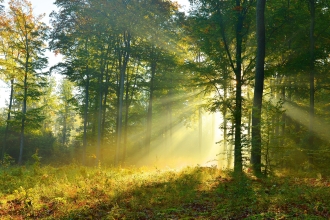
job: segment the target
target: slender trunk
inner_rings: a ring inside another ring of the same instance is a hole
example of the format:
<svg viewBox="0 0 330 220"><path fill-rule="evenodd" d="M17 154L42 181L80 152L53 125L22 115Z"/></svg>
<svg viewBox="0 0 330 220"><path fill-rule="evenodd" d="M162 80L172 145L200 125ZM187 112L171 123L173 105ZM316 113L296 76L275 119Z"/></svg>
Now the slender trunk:
<svg viewBox="0 0 330 220"><path fill-rule="evenodd" d="M123 151L122 161L124 162L126 157L127 145L128 126L128 121L129 103L129 78L127 74L126 80L126 84L125 99L125 116L124 133Z"/></svg>
<svg viewBox="0 0 330 220"><path fill-rule="evenodd" d="M264 71L265 49L265 29L264 16L265 6L266 0L258 0L257 3L256 19L257 25L257 49L256 68L255 81L254 96L252 114L252 138L251 161L252 167L254 172L256 176L260 176L261 174L261 119L262 99L264 83Z"/></svg>
<svg viewBox="0 0 330 220"><path fill-rule="evenodd" d="M203 136L203 126L202 128L203 124L202 111L201 107L199 107L198 111L199 121L198 119L199 125L199 136L197 137L199 137L198 141L199 139L198 145L199 155L199 159L201 159L202 150Z"/></svg>
<svg viewBox="0 0 330 220"><path fill-rule="evenodd" d="M173 118L172 114L173 116L172 111L172 103L171 101L169 106L168 106L169 122L169 136L168 143L170 147L171 153L173 149L172 145L173 129ZM170 97L174 96L171 93Z"/></svg>
<svg viewBox="0 0 330 220"><path fill-rule="evenodd" d="M173 120L172 116L173 94L173 78L171 78L170 81L169 94L168 92L169 101L167 106L168 112L167 110L168 118L168 122L167 135L166 133L167 139L167 147L170 153L171 151L171 154L173 149L172 146L172 134Z"/></svg>
<svg viewBox="0 0 330 220"><path fill-rule="evenodd" d="M12 103L13 99L14 87L14 79L11 79L10 82L11 83L10 98L9 102L7 118L6 125L5 134L2 149L2 155L1 153L2 162L4 162L4 156L5 154L7 141L9 130L11 115Z"/></svg>
<svg viewBox="0 0 330 220"><path fill-rule="evenodd" d="M252 111L248 111L248 118L247 133L247 140L251 140L251 131L252 115ZM247 94L247 99L250 100L250 96L248 91Z"/></svg>
<svg viewBox="0 0 330 220"><path fill-rule="evenodd" d="M115 133L117 137L116 138L114 142L115 142L116 147L114 157L114 161L116 165L117 163L117 159L119 152L117 154L117 147L119 151L120 142L119 144L118 142L120 137L119 130L120 123L119 122L119 118L120 112L119 114L120 96L120 77L122 67L122 63L121 56L120 52L118 51L119 55L118 60L118 66L117 71L119 71L119 74L116 74L116 90L117 100L116 111L116 124ZM117 49L119 50L119 48Z"/></svg>
<svg viewBox="0 0 330 220"><path fill-rule="evenodd" d="M123 105L124 85L125 76L127 65L129 60L130 54L129 49L130 51L130 33L126 30L123 36L124 36L125 51L122 51L122 55L118 58L123 60L122 65L120 71L119 90L119 96L118 117L117 136L117 142L116 151L115 164L117 165L119 162L120 152L120 148L122 137L122 115Z"/></svg>
<svg viewBox="0 0 330 220"><path fill-rule="evenodd" d="M236 82L235 109L234 115L235 125L235 137L234 160L234 172L240 174L238 173L242 173L243 164L242 163L242 157L241 134L241 125L242 111L241 113L242 107L242 72L241 74L242 68L242 37L243 21L244 19L241 11L238 11L237 14L236 37L236 67L235 72ZM241 7L240 0L236 0L236 6Z"/></svg>
<svg viewBox="0 0 330 220"><path fill-rule="evenodd" d="M223 120L223 142L224 156L227 162L227 165L229 160L230 160L229 155L230 155L228 147L228 142L227 138L228 140L227 129L227 125L228 123L226 117L224 117ZM229 168L228 164L227 167L228 168ZM224 115L227 113L222 114Z"/></svg>
<svg viewBox="0 0 330 220"><path fill-rule="evenodd" d="M101 149L101 139L102 131L101 133L102 116L103 108L102 104L103 96L103 69L99 77L98 84L99 89L98 94L98 119L97 136L97 141L96 158L96 163L98 163L101 159L100 151Z"/></svg>
<svg viewBox="0 0 330 220"><path fill-rule="evenodd" d="M105 74L106 81L104 85L104 93L103 102L102 107L103 105L102 111L103 109L102 118L102 124L101 133L103 134L102 139L102 143L104 140L105 129L106 117L106 111L107 101L109 90L109 81L110 79L108 71L110 70L108 70L108 66L107 64L106 76Z"/></svg>
<svg viewBox="0 0 330 220"><path fill-rule="evenodd" d="M66 141L67 126L67 122L68 108L67 103L65 103L65 104L65 109L63 121L62 137L62 144L64 148Z"/></svg>
<svg viewBox="0 0 330 220"><path fill-rule="evenodd" d="M98 126L97 145L97 149L96 153L97 159L97 163L102 159L100 151L101 151L102 131L103 131L102 124L103 103L103 99L104 83L103 84L104 73L106 68L108 55L110 51L110 47L109 44L104 55L103 51L102 54L102 59L100 67L100 73L98 81L99 81L98 84L99 92L98 90L99 95L98 106L99 106L98 113Z"/></svg>
<svg viewBox="0 0 330 220"><path fill-rule="evenodd" d="M227 168L229 168L228 163L229 159L230 160L228 156L228 149L227 142L228 144L227 135L227 106L225 105L224 104L222 112L223 122L223 151L224 157L227 161ZM224 92L224 97L223 97L225 104L227 101L227 83L225 82L223 90ZM221 161L218 162L220 162L219 164L220 166Z"/></svg>
<svg viewBox="0 0 330 220"><path fill-rule="evenodd" d="M119 87L119 91L118 108L118 113L117 132L117 140L116 151L115 164L118 165L119 161L120 150L122 133L122 118L123 100L124 83L125 75L125 70L123 70L124 68L122 67L120 71Z"/></svg>
<svg viewBox="0 0 330 220"><path fill-rule="evenodd" d="M83 136L83 153L82 158L83 160L83 164L86 165L86 159L87 141L87 130L88 116L89 98L89 84L90 82L88 70L88 65L86 68L86 74L85 91L85 97L84 114L84 119Z"/></svg>
<svg viewBox="0 0 330 220"><path fill-rule="evenodd" d="M139 61L138 60L136 67L136 72L134 84L133 86L129 86L129 81L127 76L127 87L126 91L125 108L126 108L125 115L125 120L124 141L123 158L123 162L125 162L127 151L128 130L128 120L129 108L132 102L135 89L137 84L138 74L139 65ZM129 87L131 87L131 92L129 95Z"/></svg>
<svg viewBox="0 0 330 220"><path fill-rule="evenodd" d="M287 120L286 120L287 118L285 113L282 113L281 126L281 133L280 146L283 146L284 144L284 139ZM285 86L284 82L282 82L281 91L281 92L280 96L283 101L287 100L286 99L285 92Z"/></svg>
<svg viewBox="0 0 330 220"><path fill-rule="evenodd" d="M151 64L151 73L150 88L149 99L147 115L147 121L146 140L146 146L147 154L149 155L150 150L150 146L152 129L152 115L153 107L152 109L153 101L154 84L154 80L156 71L156 61L154 57L153 60Z"/></svg>
<svg viewBox="0 0 330 220"><path fill-rule="evenodd" d="M215 138L215 132L216 128L215 121L216 123L215 113L212 113L212 123L211 138L211 145L213 149L214 146L212 145L216 142L214 142Z"/></svg>
<svg viewBox="0 0 330 220"><path fill-rule="evenodd" d="M28 89L27 81L29 69L29 59L30 59L28 39L26 35L25 37L25 49L27 54L26 55L25 64L24 83L23 87L24 87L23 101L22 112L21 130L20 135L20 149L18 163L20 165L22 165L23 150L24 146L24 142L25 134L24 136L25 129L25 125L27 106L27 87Z"/></svg>
<svg viewBox="0 0 330 220"><path fill-rule="evenodd" d="M235 134L234 136L235 130L235 124L233 120L231 122L231 140L229 145L228 154L227 153L228 157L228 165L227 163L228 168L231 168L233 163L233 149L235 141Z"/></svg>
<svg viewBox="0 0 330 220"><path fill-rule="evenodd" d="M27 104L27 73L26 71L24 78L24 96L23 100L22 115L21 127L20 138L20 148L18 164L21 165L22 165L23 150L24 146L24 141L25 135L24 137L25 125L26 116Z"/></svg>
<svg viewBox="0 0 330 220"><path fill-rule="evenodd" d="M309 132L309 138L310 138L309 142L309 146L312 147L313 145L313 135L314 115L314 103L315 87L314 83L315 73L315 54L314 56L315 50L315 39L314 35L315 23L315 0L309 0L310 10L310 72L309 76L310 90L310 108L309 113L310 117Z"/></svg>
<svg viewBox="0 0 330 220"><path fill-rule="evenodd" d="M242 83L241 85L241 80L236 80L236 99L235 97L236 104L235 117L234 115L235 123L235 138L234 157L234 172L237 173L241 173L243 164L242 163L242 155L241 136L241 114L242 104L241 89ZM239 77L240 79L240 75L239 73Z"/></svg>

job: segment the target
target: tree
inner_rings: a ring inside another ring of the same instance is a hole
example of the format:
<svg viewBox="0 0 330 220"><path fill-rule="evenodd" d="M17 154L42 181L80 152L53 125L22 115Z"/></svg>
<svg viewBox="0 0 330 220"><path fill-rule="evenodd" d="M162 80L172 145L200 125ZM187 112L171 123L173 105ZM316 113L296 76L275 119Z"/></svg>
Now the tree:
<svg viewBox="0 0 330 220"><path fill-rule="evenodd" d="M63 79L62 83L60 84L59 99L60 104L59 105L59 110L57 114L60 127L60 133L59 137L60 141L59 141L62 145L64 147L68 147L68 145L70 141L71 131L74 127L74 115L73 111L74 109L73 104L75 100L74 101L73 92L73 87L74 89L72 82L68 81L67 79Z"/></svg>
<svg viewBox="0 0 330 220"><path fill-rule="evenodd" d="M315 77L315 26L315 7L316 1L314 0L309 0L308 2L309 6L310 18L310 32L309 37L310 43L309 54L310 52L309 65L309 73L310 101L309 118L310 116L309 131L309 145L312 146L314 145L313 140L313 128L314 122L315 94L315 81L314 83Z"/></svg>
<svg viewBox="0 0 330 220"><path fill-rule="evenodd" d="M7 23L3 23L4 31L11 34L12 37L10 39L11 45L19 51L18 55L15 58L17 77L17 92L22 93L15 98L22 102L22 112L16 116L16 119L20 118L21 122L20 137L20 149L18 163L22 164L24 144L24 135L27 120L33 125L40 125L38 119L43 120L43 117L40 117L40 108L28 108L27 104L31 99L38 100L38 97L42 94L40 88L46 85L45 82L44 73L40 71L46 66L47 60L43 55L45 48L45 43L47 31L47 28L45 24L41 22L42 16L34 17L31 3L26 0L11 0L9 3L9 12L5 15Z"/></svg>
<svg viewBox="0 0 330 220"><path fill-rule="evenodd" d="M55 53L59 53L63 54L65 58L62 63L59 64L55 67L53 67L53 71L57 71L61 74L66 75L68 79L76 84L83 94L78 98L82 99L81 112L83 120L82 149L82 160L83 164L86 164L86 152L88 145L88 124L91 118L89 109L90 105L91 81L93 78L94 65L97 59L93 64L91 54L91 49L93 45L91 29L93 30L90 20L84 13L88 7L87 1L82 0L80 1L70 2L61 0L57 0L55 3L60 10L57 12L52 12L51 17L51 21L53 28L50 37L51 38L50 45L51 49L55 51Z"/></svg>
<svg viewBox="0 0 330 220"><path fill-rule="evenodd" d="M254 173L259 177L261 173L261 117L262 101L264 82L264 77L265 55L265 19L264 17L266 0L257 0L256 23L257 47L256 68L255 77L254 96L252 114L252 138L251 159L251 163L253 167Z"/></svg>
<svg viewBox="0 0 330 220"><path fill-rule="evenodd" d="M236 173L241 173L243 168L242 145L242 104L243 100L242 95L242 86L247 79L247 75L253 66L253 59L249 53L249 49L245 46L249 39L249 29L251 24L251 20L249 14L254 1L245 0L243 1L238 0L234 1L214 1L203 0L195 2L196 8L190 17L198 24L205 24L198 27L197 32L201 33L197 42L198 46L205 44L208 48L212 48L212 50L204 50L205 54L214 56L219 55L216 62L227 62L231 71L234 75L235 85L235 94L233 111L234 125L234 146L234 169ZM246 63L246 68L243 69L243 64ZM231 7L234 3L235 7Z"/></svg>
<svg viewBox="0 0 330 220"><path fill-rule="evenodd" d="M9 81L10 85L10 90L9 103L7 113L6 127L5 131L4 138L2 145L2 152L1 157L3 161L7 143L7 139L9 135L10 124L11 118L14 95L14 88L15 78L17 78L16 74L16 70L17 66L16 61L20 55L19 50L16 46L12 39L18 39L13 34L7 31L3 31L1 38L1 53L4 57L1 59L1 67L2 67L1 71L3 76L2 79L5 81ZM5 15L3 11L1 17L1 22L2 26L6 26L9 22L7 17Z"/></svg>

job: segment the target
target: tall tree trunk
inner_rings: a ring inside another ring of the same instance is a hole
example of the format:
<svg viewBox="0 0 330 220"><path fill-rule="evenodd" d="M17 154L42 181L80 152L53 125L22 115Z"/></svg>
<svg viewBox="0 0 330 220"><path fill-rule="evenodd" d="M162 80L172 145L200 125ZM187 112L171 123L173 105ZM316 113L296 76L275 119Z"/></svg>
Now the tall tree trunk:
<svg viewBox="0 0 330 220"><path fill-rule="evenodd" d="M231 128L230 126L231 132L231 140L229 145L228 154L227 153L228 157L228 162L227 167L230 168L231 168L231 167L233 163L233 149L235 141L235 134L234 136L235 130L235 124L233 119L231 122Z"/></svg>
<svg viewBox="0 0 330 220"><path fill-rule="evenodd" d="M170 81L170 85L168 95L168 99L169 101L167 107L168 120L167 133L166 135L167 139L167 147L169 152L172 153L173 148L172 145L172 135L173 119L172 115L173 97L173 78L171 78Z"/></svg>
<svg viewBox="0 0 330 220"><path fill-rule="evenodd" d="M62 143L63 147L65 146L66 142L67 126L67 121L68 109L67 102L65 102L65 109L63 121L62 137Z"/></svg>
<svg viewBox="0 0 330 220"><path fill-rule="evenodd" d="M227 169L229 169L228 162L230 160L228 150L229 152L228 148L227 143L228 145L227 134L227 107L228 109L227 105L224 105L223 108L222 112L223 122L223 151L224 157L227 161ZM224 103L227 103L227 82L225 82L223 90L224 91L223 100L224 98ZM222 161L219 161L219 168L221 168L220 166L222 163ZM226 78L225 81L227 78L226 76Z"/></svg>
<svg viewBox="0 0 330 220"><path fill-rule="evenodd" d="M280 138L281 136L280 142L280 146L283 146L284 144L284 138L286 131L285 132L287 121L287 117L285 113L282 113L281 126L281 131ZM281 82L282 86L281 87L281 91L280 96L283 101L287 100L286 99L286 93L285 95L286 91L285 84L284 82Z"/></svg>
<svg viewBox="0 0 330 220"><path fill-rule="evenodd" d="M24 87L22 112L21 130L20 135L20 149L18 163L20 165L22 165L23 150L24 146L24 142L25 134L24 136L25 129L25 125L27 106L27 87L28 89L27 81L29 69L29 60L30 58L28 37L26 35L25 38L25 47L26 55L25 62L24 79L24 83L23 87Z"/></svg>
<svg viewBox="0 0 330 220"><path fill-rule="evenodd" d="M146 140L146 147L147 153L149 156L150 150L151 137L152 129L152 123L153 99L154 85L154 81L156 70L156 59L154 58L152 58L153 60L151 64L151 73L150 88L149 99L147 115L147 121Z"/></svg>
<svg viewBox="0 0 330 220"><path fill-rule="evenodd" d="M88 118L89 100L89 89L90 83L89 68L88 63L85 68L85 74L86 78L85 83L85 95L84 112L84 116L83 121L84 119L83 133L83 137L82 162L85 166L87 161L86 159L87 143L87 134ZM88 39L86 39L85 44L85 50L87 53L88 49Z"/></svg>
<svg viewBox="0 0 330 220"><path fill-rule="evenodd" d="M89 74L89 68L87 65L86 70L86 74L85 91L85 95L84 112L84 119L83 136L83 154L82 156L83 164L87 165L86 164L86 159L87 141L87 129L88 117L89 99L89 85L90 81Z"/></svg>
<svg viewBox="0 0 330 220"><path fill-rule="evenodd" d="M247 4L253 1L242 1L245 5L241 7L241 0L236 0L236 4L234 9L236 12L236 37L236 48L235 55L236 61L235 63L230 52L230 46L227 41L225 30L226 30L225 26L224 19L222 19L221 5L219 3L217 6L217 13L219 17L220 33L222 37L224 48L228 58L230 66L235 74L236 85L235 98L235 109L233 113L234 119L234 130L235 134L233 135L234 139L234 172L238 174L242 173L243 166L242 157L241 133L242 123L242 85L243 81L242 76L242 50L244 22L245 17L248 10Z"/></svg>
<svg viewBox="0 0 330 220"><path fill-rule="evenodd" d="M251 140L251 132L252 128L251 130L252 116L252 110L250 111L248 111L248 117L247 132L247 140ZM250 94L248 90L247 95L247 99L250 100Z"/></svg>
<svg viewBox="0 0 330 220"><path fill-rule="evenodd" d="M236 66L235 73L236 81L235 108L234 116L235 124L235 137L234 160L234 173L242 173L243 164L242 163L242 156L241 133L241 129L242 107L242 72L241 74L242 68L242 50L243 32L242 34L243 26L243 21L244 19L241 11L239 10L237 13L236 36ZM236 0L236 6L240 8L240 0Z"/></svg>
<svg viewBox="0 0 330 220"><path fill-rule="evenodd" d="M261 176L261 119L262 99L264 83L264 74L265 52L265 22L264 16L266 0L257 0L256 20L257 26L257 32L256 30L257 38L257 49L256 68L255 79L254 96L252 114L252 138L251 161L252 167L254 172L256 176Z"/></svg>
<svg viewBox="0 0 330 220"><path fill-rule="evenodd" d="M314 103L315 87L314 83L315 71L315 39L314 35L315 23L315 0L309 0L310 14L310 72L309 76L310 90L310 108L309 113L310 117L309 130L309 146L313 147L313 135L314 115Z"/></svg>
<svg viewBox="0 0 330 220"><path fill-rule="evenodd" d="M101 141L102 129L101 131L102 125L102 113L103 105L102 107L103 93L103 70L102 70L99 77L98 84L99 89L98 94L98 119L97 136L97 141L96 158L96 163L98 163L101 159L100 155L101 147Z"/></svg>
<svg viewBox="0 0 330 220"><path fill-rule="evenodd" d="M168 107L169 123L169 136L168 143L170 147L171 153L173 149L172 143L173 145L172 137L173 139L173 129L174 123L173 125L173 120L172 101ZM172 95L171 96L172 98Z"/></svg>
<svg viewBox="0 0 330 220"><path fill-rule="evenodd" d="M123 52L122 50L119 57L120 61L122 58L122 64L120 69L119 90L118 118L117 135L117 142L116 151L115 164L118 165L120 156L120 147L122 139L122 117L123 103L124 89L124 85L126 70L130 55L130 33L126 30L123 35L124 39L125 48L123 48Z"/></svg>
<svg viewBox="0 0 330 220"><path fill-rule="evenodd" d="M128 122L129 104L129 86L130 88L129 81L129 76L127 75L126 79L126 83L125 100L125 114L124 133L123 150L122 162L124 163L126 156L127 147L128 129Z"/></svg>
<svg viewBox="0 0 330 220"><path fill-rule="evenodd" d="M13 99L14 87L14 79L11 79L10 82L11 83L10 98L9 102L7 118L6 125L5 134L3 142L1 158L2 158L2 164L4 161L4 156L5 154L7 141L9 130L11 116L11 112Z"/></svg>
<svg viewBox="0 0 330 220"><path fill-rule="evenodd" d="M108 65L109 65L107 62L106 67L105 77L104 92L103 102L102 104L103 108L102 119L102 125L101 131L103 135L102 136L102 143L104 142L104 138L106 123L106 113L107 107L106 109L107 103L107 102L109 91L109 82L110 78L109 74L109 70Z"/></svg>
<svg viewBox="0 0 330 220"><path fill-rule="evenodd" d="M123 159L122 158L124 164L125 161L127 152L128 131L128 124L129 108L132 102L134 93L137 84L139 65L139 59L136 65L136 73L135 77L134 84L133 86L130 86L129 80L128 75L126 85L127 85L126 89L125 108L126 108L125 113L125 127L124 134ZM130 95L129 93L129 89L130 87L132 88L131 91ZM131 71L134 72L134 70Z"/></svg>
<svg viewBox="0 0 330 220"><path fill-rule="evenodd" d="M20 140L20 147L18 163L20 165L22 165L23 150L24 146L24 142L25 134L24 136L25 128L26 113L27 109L27 86L28 64L27 62L26 66L24 78L24 96L23 100L22 115L21 125ZM27 61L28 63L28 59L27 57Z"/></svg>
<svg viewBox="0 0 330 220"><path fill-rule="evenodd" d="M106 122L107 102L109 93L109 89L110 85L109 84L111 76L111 74L109 74L109 63L106 64L106 69L105 76L106 80L104 90L103 106L103 110L102 127L102 142L106 141L105 140L105 136ZM113 61L111 65L111 69L112 73L115 72L114 69L115 63L117 62ZM112 143L114 142L114 138L112 138Z"/></svg>
<svg viewBox="0 0 330 220"><path fill-rule="evenodd" d="M213 149L215 143L214 141L215 139L215 134L216 126L215 121L216 123L216 116L215 118L216 114L214 113L212 113L212 123L211 138L211 145Z"/></svg>
<svg viewBox="0 0 330 220"><path fill-rule="evenodd" d="M98 84L99 91L98 92L99 97L98 98L98 107L99 105L98 114L98 126L97 145L96 155L97 157L97 163L102 159L101 156L100 152L101 152L102 132L102 124L103 102L104 84L103 82L104 74L107 64L108 55L110 51L110 46L108 45L106 50L104 54L104 50L102 53L102 58L100 68L100 73L98 81L99 81Z"/></svg>
<svg viewBox="0 0 330 220"><path fill-rule="evenodd" d="M198 118L199 127L198 125L199 132L198 141L199 139L198 145L199 155L199 159L201 159L202 150L203 136L203 122L202 113L202 109L203 108L199 107L198 112L199 120Z"/></svg>

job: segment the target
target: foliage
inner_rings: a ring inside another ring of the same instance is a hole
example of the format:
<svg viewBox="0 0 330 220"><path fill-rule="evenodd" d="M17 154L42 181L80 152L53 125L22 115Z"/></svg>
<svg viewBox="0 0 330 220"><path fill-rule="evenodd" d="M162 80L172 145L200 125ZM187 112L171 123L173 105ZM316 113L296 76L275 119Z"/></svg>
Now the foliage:
<svg viewBox="0 0 330 220"><path fill-rule="evenodd" d="M3 35L0 42L2 43L0 52L4 58L1 59L1 67L5 81L10 81L11 87L10 103L14 102L14 111L9 106L8 113L8 121L12 113L13 118L7 125L5 137L7 137L8 129L10 123L10 130L16 132L20 131L20 151L18 160L18 164L22 164L25 138L25 133L37 130L41 127L42 122L45 118L42 112L44 106L41 106L40 98L43 93L42 88L47 86L45 75L46 73L41 70L47 66L47 59L44 55L45 47L45 41L47 37L48 28L45 24L41 22L42 16L34 16L31 3L26 0L12 0L8 2L9 8L5 13L1 13L0 20Z"/></svg>
<svg viewBox="0 0 330 220"><path fill-rule="evenodd" d="M188 167L181 170L160 170L153 168L105 168L101 166L89 168L73 164L63 167L41 167L39 173L34 173L32 167L11 167L7 174L1 172L0 203L2 220L8 217L15 218L70 219L84 219L89 218L96 219L185 219L189 218L200 219L228 219L285 218L330 218L329 198L329 180L309 177L272 177L268 179L257 179L247 176L233 178L231 172L221 172L213 167Z"/></svg>

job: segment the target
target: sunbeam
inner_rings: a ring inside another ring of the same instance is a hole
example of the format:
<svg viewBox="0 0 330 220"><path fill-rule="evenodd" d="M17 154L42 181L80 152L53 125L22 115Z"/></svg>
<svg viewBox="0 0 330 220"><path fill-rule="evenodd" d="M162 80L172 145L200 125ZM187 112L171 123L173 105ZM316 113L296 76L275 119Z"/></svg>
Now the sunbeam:
<svg viewBox="0 0 330 220"><path fill-rule="evenodd" d="M297 122L304 126L308 128L309 126L310 120L310 116L308 111L298 106L293 104L288 101L285 101L282 106L285 111L285 114ZM330 129L330 125L326 123L326 122L316 115L314 115L314 121L312 129L313 133L320 138L329 142L330 142L330 137L329 137L328 133ZM274 97L266 96L266 100L271 101L273 105L275 105L281 101L280 99Z"/></svg>
<svg viewBox="0 0 330 220"><path fill-rule="evenodd" d="M222 168L227 167L227 153L222 142L223 137L222 130L219 128L223 120L220 113L203 113L201 117L197 117L200 106L204 103L199 98L196 102L190 103L183 109L181 109L180 114L173 115L170 121L166 113L160 118L153 118L152 134L153 133L149 152L144 148L145 130L135 131L130 134L128 138L131 144L129 152L128 165L143 166L155 166L159 168L165 167L178 168L186 166L193 166L197 165L206 166L218 166ZM185 99L181 94L180 96L168 98L165 102L169 103L174 100ZM192 121L190 117L188 124L185 122L187 115L194 114ZM134 147L134 143L140 142L140 148ZM194 96L199 92L189 93L188 96Z"/></svg>

